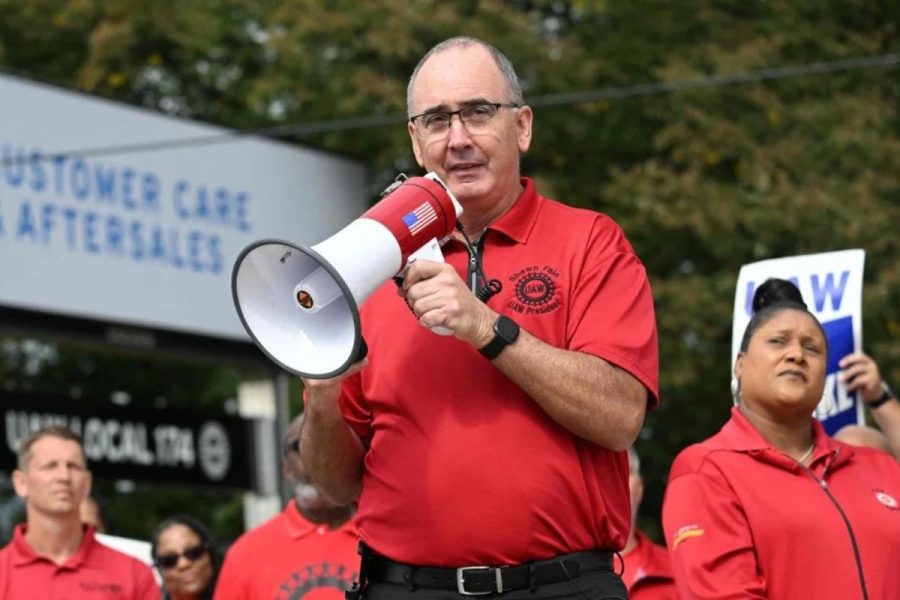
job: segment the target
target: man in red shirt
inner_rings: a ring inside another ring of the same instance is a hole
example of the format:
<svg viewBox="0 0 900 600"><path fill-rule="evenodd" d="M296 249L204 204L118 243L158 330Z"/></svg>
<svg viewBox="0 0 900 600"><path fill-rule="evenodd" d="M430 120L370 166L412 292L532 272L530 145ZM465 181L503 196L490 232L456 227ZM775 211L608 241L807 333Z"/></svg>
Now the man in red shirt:
<svg viewBox="0 0 900 600"><path fill-rule="evenodd" d="M667 549L654 543L637 528L637 516L644 489L640 468L640 459L633 447L628 452L630 472L629 481L632 509L632 525L630 534L622 553L624 565L623 580L627 587L630 600L678 600L679 596L675 584Z"/></svg>
<svg viewBox="0 0 900 600"><path fill-rule="evenodd" d="M357 522L361 537L371 551L364 563L363 589L365 598L440 598L490 592L512 598L624 597L626 589L612 568L613 552L624 547L630 524L626 455L657 395L658 362L655 319L647 273L619 227L605 215L564 205L539 195L532 180L520 176L519 159L531 144L533 112L524 102L514 68L496 48L472 38L453 38L433 48L414 71L408 88L409 134L419 166L437 173L464 207L459 230L443 247L445 263L418 260L409 268L399 292L390 283L377 290L361 308L362 329L369 348L368 358L335 379L305 381L307 419L301 445L312 475L325 493L341 504L359 500ZM439 336L429 330L440 327L453 335Z"/></svg>
<svg viewBox="0 0 900 600"><path fill-rule="evenodd" d="M16 527L12 541L0 551L0 596L5 600L32 600L38 598L129 600L158 600L160 593L149 568L135 559L98 543L92 527L83 525L80 519L80 503L90 491L91 479L80 438L68 429L54 426L41 428L23 441L18 454L18 468L12 473L15 492L25 500L27 523Z"/></svg>
<svg viewBox="0 0 900 600"><path fill-rule="evenodd" d="M359 558L357 553L358 537L352 522L353 506L338 506L325 499L311 481L299 453L298 440L303 421L303 414L292 422L283 441L282 474L294 490L294 497L279 515L240 537L228 550L217 582L215 600L273 600L308 597L324 600L343 600L345 592L358 577Z"/></svg>

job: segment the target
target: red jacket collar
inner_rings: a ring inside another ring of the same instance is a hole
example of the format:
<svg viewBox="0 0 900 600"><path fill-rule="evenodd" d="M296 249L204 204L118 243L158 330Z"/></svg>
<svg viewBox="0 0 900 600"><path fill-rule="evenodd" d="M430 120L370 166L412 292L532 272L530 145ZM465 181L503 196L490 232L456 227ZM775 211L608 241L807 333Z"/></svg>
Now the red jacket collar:
<svg viewBox="0 0 900 600"><path fill-rule="evenodd" d="M770 444L740 411L737 407L732 407L730 419L713 439L730 449L749 454L760 460L791 471L803 470L801 465ZM810 417L814 444L813 457L810 467L824 461L832 469L846 463L854 454L853 448L834 440L828 436L820 422L815 417Z"/></svg>
<svg viewBox="0 0 900 600"><path fill-rule="evenodd" d="M518 243L523 243L527 241L539 215L542 198L537 193L532 179L524 177L520 180L524 190L510 208L487 228L492 229L502 233Z"/></svg>
<svg viewBox="0 0 900 600"><path fill-rule="evenodd" d="M52 562L48 557L36 554L25 538L27 524L21 524L15 527L12 542L14 566L21 566L40 561ZM81 543L76 553L59 567L63 568L76 569L87 561L91 549L95 543L94 530L93 526L83 525L82 529L83 534Z"/></svg>

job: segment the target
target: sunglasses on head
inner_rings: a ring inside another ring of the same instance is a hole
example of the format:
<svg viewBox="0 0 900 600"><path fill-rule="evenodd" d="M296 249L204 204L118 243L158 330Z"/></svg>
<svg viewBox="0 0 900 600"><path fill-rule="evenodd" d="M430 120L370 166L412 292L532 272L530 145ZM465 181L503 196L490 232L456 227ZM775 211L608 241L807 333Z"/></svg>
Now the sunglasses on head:
<svg viewBox="0 0 900 600"><path fill-rule="evenodd" d="M186 549L181 553L170 553L162 554L156 557L156 564L162 569L166 570L174 568L178 563L182 556L192 562L196 561L205 555L208 549L205 544L200 544Z"/></svg>

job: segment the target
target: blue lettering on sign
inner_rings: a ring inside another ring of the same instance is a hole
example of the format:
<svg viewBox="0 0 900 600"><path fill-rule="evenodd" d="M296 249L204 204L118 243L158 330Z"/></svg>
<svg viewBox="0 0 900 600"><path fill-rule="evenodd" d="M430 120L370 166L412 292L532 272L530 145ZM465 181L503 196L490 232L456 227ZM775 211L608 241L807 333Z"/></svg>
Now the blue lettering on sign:
<svg viewBox="0 0 900 600"><path fill-rule="evenodd" d="M84 160L79 159L74 162L70 171L71 177L71 188L75 197L79 200L84 201L90 196L90 178L87 165Z"/></svg>
<svg viewBox="0 0 900 600"><path fill-rule="evenodd" d="M131 242L132 248L131 257L135 260L139 262L144 260L145 252L145 247L143 233L143 224L138 221L133 221L129 229L129 239Z"/></svg>
<svg viewBox="0 0 900 600"><path fill-rule="evenodd" d="M124 252L124 226L121 219L115 216L109 216L106 220L105 225L107 249L108 252L115 255L122 255Z"/></svg>
<svg viewBox="0 0 900 600"><path fill-rule="evenodd" d="M172 192L172 200L175 213L181 220L195 220L209 226L217 226L230 228L243 232L250 232L250 226L247 213L248 195L244 192L237 192L220 187L214 188L203 185L192 185L185 180L180 180L175 183Z"/></svg>
<svg viewBox="0 0 900 600"><path fill-rule="evenodd" d="M105 168L98 164L95 170L95 180L97 199L104 202L113 203L114 199L115 179L115 170L112 168Z"/></svg>
<svg viewBox="0 0 900 600"><path fill-rule="evenodd" d="M41 209L41 241L46 245L50 239L55 223L56 206L52 204L44 204Z"/></svg>
<svg viewBox="0 0 900 600"><path fill-rule="evenodd" d="M176 183L173 192L173 202L175 209L176 215L183 220L190 218L190 213L186 206L184 197L189 189L189 184L185 181L181 180Z"/></svg>
<svg viewBox="0 0 900 600"><path fill-rule="evenodd" d="M811 274L810 279L813 298L814 312L822 312L830 297L832 311L839 311L850 273L847 269L839 273L839 281L836 281L836 274L829 272L820 277L820 274ZM757 286L755 281L747 281L744 308L747 315L752 317L752 301ZM800 288L798 277L792 276L787 279Z"/></svg>
<svg viewBox="0 0 900 600"><path fill-rule="evenodd" d="M3 149L4 178L6 182L11 188L16 189L21 186L24 176L24 164L21 154L13 155L13 150L9 145L5 145Z"/></svg>
<svg viewBox="0 0 900 600"><path fill-rule="evenodd" d="M134 198L133 193L133 181L135 176L135 172L130 167L122 170L122 186L121 184L122 201L124 206L132 209L138 206Z"/></svg>
<svg viewBox="0 0 900 600"><path fill-rule="evenodd" d="M0 185L23 194L31 193L39 198L25 198L13 205L0 196L0 238L8 235L15 242L59 247L71 251L106 256L200 273L219 274L226 268L224 246L219 230L247 233L252 230L250 194L243 191L183 178L173 182L165 182L155 173L117 164L104 164L85 157L45 153L39 149L0 141ZM160 222L162 217L178 218L179 226Z"/></svg>
<svg viewBox="0 0 900 600"><path fill-rule="evenodd" d="M748 281L746 286L745 305L745 311L748 316L752 316L753 312L752 307L753 299L757 286L755 281ZM786 278L796 286L800 288L799 279L797 276L791 276Z"/></svg>
<svg viewBox="0 0 900 600"><path fill-rule="evenodd" d="M85 248L89 253L100 253L100 247L97 241L97 222L99 219L99 215L94 212L87 212L84 217L84 228Z"/></svg>
<svg viewBox="0 0 900 600"><path fill-rule="evenodd" d="M811 279L814 301L817 312L821 312L825 304L827 298L830 296L833 311L838 311L840 307L845 289L849 276L849 271L842 271L840 281L837 288L835 286L833 273L826 273L824 282L820 283L818 274L813 274Z"/></svg>
<svg viewBox="0 0 900 600"><path fill-rule="evenodd" d="M124 219L117 215L105 215L97 211L85 210L52 202L38 203L25 201L20 204L14 229L17 242L39 245L59 244L69 250L98 255L113 256L140 262L150 261L159 265L201 273L220 274L225 267L220 235L197 229L186 229L146 223L137 219ZM0 236L4 232L0 218Z"/></svg>
<svg viewBox="0 0 900 600"><path fill-rule="evenodd" d="M78 215L77 210L71 207L66 207L63 212L64 217L66 221L66 240L67 246L70 250L76 248L77 232L77 223L76 223Z"/></svg>
<svg viewBox="0 0 900 600"><path fill-rule="evenodd" d="M32 214L30 203L23 203L21 207L17 232L17 239L27 238L36 239L36 228Z"/></svg>
<svg viewBox="0 0 900 600"><path fill-rule="evenodd" d="M838 430L845 425L856 422L857 416L857 401L856 394L849 393L839 379L840 370L839 361L854 350L853 331L853 322L852 317L848 316L822 323L828 342L828 355L826 367L825 400L817 407L816 415L822 422L829 435L833 435Z"/></svg>
<svg viewBox="0 0 900 600"><path fill-rule="evenodd" d="M58 195L63 195L64 191L64 165L67 160L67 157L62 155L55 155L51 160L54 174L55 190Z"/></svg>
<svg viewBox="0 0 900 600"><path fill-rule="evenodd" d="M30 156L31 178L29 185L32 190L39 192L43 191L46 187L47 183L47 176L40 153L38 151L34 151Z"/></svg>

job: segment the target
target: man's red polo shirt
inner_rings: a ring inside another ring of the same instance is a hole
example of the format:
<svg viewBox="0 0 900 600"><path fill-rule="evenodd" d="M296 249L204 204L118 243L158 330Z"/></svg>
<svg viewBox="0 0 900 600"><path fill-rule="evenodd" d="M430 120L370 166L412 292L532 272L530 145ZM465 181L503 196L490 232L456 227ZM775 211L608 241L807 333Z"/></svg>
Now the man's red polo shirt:
<svg viewBox="0 0 900 600"><path fill-rule="evenodd" d="M95 540L93 528L85 526L82 542L77 552L62 565L58 565L47 558L37 555L28 544L24 537L26 526L21 524L15 528L12 541L0 551L0 598L10 600L159 600L160 592L149 568L138 560L101 544Z"/></svg>
<svg viewBox="0 0 900 600"><path fill-rule="evenodd" d="M351 520L335 530L309 522L299 511L292 500L280 514L240 537L228 550L216 585L215 600L287 600L309 596L321 600L343 600L345 590L358 579L359 557L357 553L358 537Z"/></svg>
<svg viewBox="0 0 900 600"><path fill-rule="evenodd" d="M608 450L576 436L554 422L528 395L469 345L450 336L439 336L421 327L391 282L377 290L361 309L362 332L369 346L369 366L344 381L341 402L346 419L368 447L357 521L362 538L379 553L409 564L447 566L513 564L594 548L618 549L623 547L631 524L626 453ZM605 215L564 205L537 195L532 180L523 179L524 193L483 235L483 266L486 277L502 281L502 290L487 302L492 309L513 319L525 330L552 346L596 355L629 372L648 388L651 406L656 403L658 368L656 325L647 273L618 226ZM445 258L465 280L469 254L461 243L453 239L443 247Z"/></svg>

